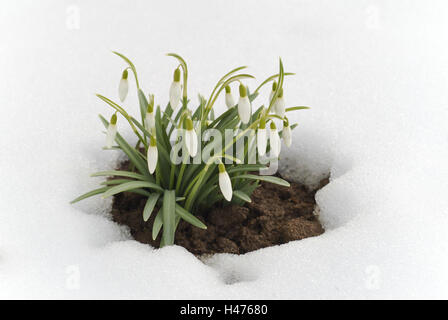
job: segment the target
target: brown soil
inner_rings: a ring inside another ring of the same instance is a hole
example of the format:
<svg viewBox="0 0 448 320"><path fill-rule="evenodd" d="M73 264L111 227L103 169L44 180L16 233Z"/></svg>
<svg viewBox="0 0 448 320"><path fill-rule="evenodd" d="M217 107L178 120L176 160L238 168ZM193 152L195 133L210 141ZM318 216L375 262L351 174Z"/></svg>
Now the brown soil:
<svg viewBox="0 0 448 320"><path fill-rule="evenodd" d="M316 191L328 183L327 179L322 181L321 185L318 189L310 190L300 184L291 182L291 188L264 183L252 193L252 203L248 203L244 206L217 206L196 216L208 226L204 231L181 220L175 235L175 244L182 246L196 255L224 253L242 254L262 248L320 235L324 230L314 212L316 204L314 198ZM128 226L134 239L140 242L159 247L160 237L153 242L152 238L152 225L156 215L154 211L149 221L144 222L142 216L143 209L146 201L146 197L131 193L123 193L115 196L112 209L112 216L114 221Z"/></svg>

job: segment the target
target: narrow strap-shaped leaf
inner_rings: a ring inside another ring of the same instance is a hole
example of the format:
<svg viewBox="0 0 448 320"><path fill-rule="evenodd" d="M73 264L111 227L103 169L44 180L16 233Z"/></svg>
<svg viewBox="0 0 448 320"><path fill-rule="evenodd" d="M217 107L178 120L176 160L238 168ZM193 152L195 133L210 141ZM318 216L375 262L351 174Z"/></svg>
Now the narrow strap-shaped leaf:
<svg viewBox="0 0 448 320"><path fill-rule="evenodd" d="M146 223L150 217L151 213L152 213L155 206L160 195L159 193L152 193L148 198L143 211L143 219Z"/></svg>
<svg viewBox="0 0 448 320"><path fill-rule="evenodd" d="M175 224L175 210L176 206L175 197L175 190L165 190L164 192L162 209L163 225L163 231L162 236L164 245L170 245L174 244Z"/></svg>
<svg viewBox="0 0 448 320"><path fill-rule="evenodd" d="M152 234L152 238L154 241L157 237L162 227L163 223L162 214L162 210L159 210L159 211L155 219L153 225Z"/></svg>
<svg viewBox="0 0 448 320"><path fill-rule="evenodd" d="M264 165L260 164L241 164L230 168L227 170L229 174L238 172L251 171L256 171L262 169L266 169L268 168Z"/></svg>
<svg viewBox="0 0 448 320"><path fill-rule="evenodd" d="M71 201L70 204L73 204L80 201L90 197L93 196L103 193L109 189L111 187L103 187L91 191L84 194Z"/></svg>
<svg viewBox="0 0 448 320"><path fill-rule="evenodd" d="M251 203L252 201L248 195L244 192L240 190L234 190L233 193L233 195L242 200L247 202Z"/></svg>
<svg viewBox="0 0 448 320"><path fill-rule="evenodd" d="M160 191L164 191L161 187L154 183L152 183L148 181L131 181L133 182L124 183L120 185L114 186L104 193L103 197L106 198L115 194L134 189L143 188L149 188L154 189Z"/></svg>
<svg viewBox="0 0 448 320"><path fill-rule="evenodd" d="M289 187L291 185L285 180L277 177L271 176L256 175L248 174L245 174L237 176L230 178L233 179L250 179L264 181L280 185Z"/></svg>
<svg viewBox="0 0 448 320"><path fill-rule="evenodd" d="M177 214L183 219L193 225L199 228L203 229L207 229L207 226L204 224L197 218L181 206L177 204L175 209Z"/></svg>
<svg viewBox="0 0 448 320"><path fill-rule="evenodd" d="M287 112L298 110L301 110L310 109L310 107L302 106L298 106L294 107L290 107L285 109L286 113Z"/></svg>
<svg viewBox="0 0 448 320"><path fill-rule="evenodd" d="M147 178L145 176L134 172L117 170L108 170L110 171L105 171L94 173L90 176L92 177L105 176L110 176L125 177L134 178L140 180L147 180Z"/></svg>
<svg viewBox="0 0 448 320"><path fill-rule="evenodd" d="M141 89L138 89L138 95L140 110L141 115L142 123L144 123L144 121L148 105L148 102L145 96L145 95Z"/></svg>
<svg viewBox="0 0 448 320"><path fill-rule="evenodd" d="M108 186L112 185L116 185L132 181L134 181L135 180L125 179L109 179L111 180L106 180L101 183L101 185L105 185Z"/></svg>

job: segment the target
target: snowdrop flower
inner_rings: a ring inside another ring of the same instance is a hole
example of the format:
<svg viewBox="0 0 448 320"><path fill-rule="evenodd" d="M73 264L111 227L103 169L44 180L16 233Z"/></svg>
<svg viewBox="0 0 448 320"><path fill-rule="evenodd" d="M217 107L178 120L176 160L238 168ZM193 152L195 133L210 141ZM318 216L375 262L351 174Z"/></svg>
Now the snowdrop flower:
<svg viewBox="0 0 448 320"><path fill-rule="evenodd" d="M154 127L155 129L155 122L154 103L154 95L150 95L149 100L149 102L146 114L145 121L145 126L148 132L151 132Z"/></svg>
<svg viewBox="0 0 448 320"><path fill-rule="evenodd" d="M185 135L185 142L187 150L191 157L195 157L197 153L198 145L198 138L193 126L193 122L192 122L191 118L186 118L185 121L185 130L186 128Z"/></svg>
<svg viewBox="0 0 448 320"><path fill-rule="evenodd" d="M230 86L227 85L225 88L226 93L225 96L225 100L227 108L229 109L235 106L234 98L233 97L231 93L231 89Z"/></svg>
<svg viewBox="0 0 448 320"><path fill-rule="evenodd" d="M170 88L169 95L169 99L171 107L174 111L178 106L180 101L182 88L181 85L180 80L181 72L179 68L177 68L174 73L173 81Z"/></svg>
<svg viewBox="0 0 448 320"><path fill-rule="evenodd" d="M281 143L280 139L275 123L272 121L270 125L270 145L272 156L277 157L279 156L281 147Z"/></svg>
<svg viewBox="0 0 448 320"><path fill-rule="evenodd" d="M267 105L269 106L274 96L275 92L277 88L277 82L274 81L272 85L272 89L270 94L268 103ZM275 104L274 107L275 109Z"/></svg>
<svg viewBox="0 0 448 320"><path fill-rule="evenodd" d="M120 81L118 90L119 92L119 98L121 101L123 103L128 93L129 86L128 81L128 73L127 69L125 69L122 74L122 77Z"/></svg>
<svg viewBox="0 0 448 320"><path fill-rule="evenodd" d="M106 148L108 149L112 148L113 143L115 139L117 132L117 127L116 122L117 124L117 115L115 114L113 114L111 118L110 122L107 129L106 140Z"/></svg>
<svg viewBox="0 0 448 320"><path fill-rule="evenodd" d="M279 91L278 97L274 103L275 104L274 109L277 115L283 118L285 114L285 101L283 95L283 89L282 87Z"/></svg>
<svg viewBox="0 0 448 320"><path fill-rule="evenodd" d="M292 143L292 140L291 129L288 122L284 122L284 125L282 133L282 137L284 142L287 147L290 147Z"/></svg>
<svg viewBox="0 0 448 320"><path fill-rule="evenodd" d="M231 201L233 193L230 177L229 176L225 169L224 163L220 163L219 166L219 186L222 193L224 197L227 201Z"/></svg>
<svg viewBox="0 0 448 320"><path fill-rule="evenodd" d="M241 120L243 124L247 124L250 120L251 114L251 106L250 101L247 95L247 91L246 87L242 84L240 84L239 89L240 96L238 104L238 113Z"/></svg>
<svg viewBox="0 0 448 320"><path fill-rule="evenodd" d="M158 152L156 140L155 135L155 130L153 130L153 132L150 137L150 143L148 147L147 154L147 158L148 168L150 173L153 174L156 168L158 160Z"/></svg>
<svg viewBox="0 0 448 320"><path fill-rule="evenodd" d="M257 131L257 147L259 156L262 156L266 153L267 141L266 122L262 117L260 124Z"/></svg>

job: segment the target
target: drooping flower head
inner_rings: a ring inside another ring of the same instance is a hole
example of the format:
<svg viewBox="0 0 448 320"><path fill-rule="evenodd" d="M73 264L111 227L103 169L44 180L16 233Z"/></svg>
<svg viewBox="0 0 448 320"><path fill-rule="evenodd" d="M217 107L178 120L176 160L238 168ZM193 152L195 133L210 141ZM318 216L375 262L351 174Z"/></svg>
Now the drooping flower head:
<svg viewBox="0 0 448 320"><path fill-rule="evenodd" d="M178 106L180 102L182 92L182 88L180 80L181 76L181 71L178 67L174 72L173 81L170 88L169 95L169 101L172 109L175 110Z"/></svg>
<svg viewBox="0 0 448 320"><path fill-rule="evenodd" d="M158 154L157 143L154 128L150 137L150 143L148 147L147 156L147 160L149 172L152 174L155 170L157 165L158 159Z"/></svg>
<svg viewBox="0 0 448 320"><path fill-rule="evenodd" d="M128 81L128 71L129 70L125 69L122 74L122 77L120 81L118 90L119 92L119 98L121 102L124 102L128 93L129 86Z"/></svg>
<svg viewBox="0 0 448 320"><path fill-rule="evenodd" d="M240 84L239 89L240 96L238 104L238 113L241 120L243 124L247 124L250 120L251 114L251 104L247 94L247 88L242 84Z"/></svg>
<svg viewBox="0 0 448 320"><path fill-rule="evenodd" d="M279 156L281 148L281 141L275 124L273 120L270 124L270 143L271 155L276 158Z"/></svg>
<svg viewBox="0 0 448 320"><path fill-rule="evenodd" d="M292 135L290 126L288 121L284 121L284 124L282 132L282 137L284 142L287 147L290 147L292 144Z"/></svg>
<svg viewBox="0 0 448 320"><path fill-rule="evenodd" d="M283 95L283 88L280 88L278 96L275 102L274 101L275 105L274 109L277 115L283 118L285 114L285 101Z"/></svg>
<svg viewBox="0 0 448 320"><path fill-rule="evenodd" d="M263 156L266 152L267 144L267 142L266 121L264 117L262 117L260 121L260 124L257 130L257 147L259 156Z"/></svg>
<svg viewBox="0 0 448 320"><path fill-rule="evenodd" d="M108 149L112 148L113 143L115 139L117 132L117 117L116 113L112 115L110 122L107 129L106 138L106 148Z"/></svg>
<svg viewBox="0 0 448 320"><path fill-rule="evenodd" d="M231 201L233 193L231 181L229 176L226 170L225 171L225 166L223 163L219 163L218 167L219 171L219 186L222 194L227 201Z"/></svg>
<svg viewBox="0 0 448 320"><path fill-rule="evenodd" d="M191 157L195 157L197 153L198 147L198 138L196 132L195 132L192 120L190 117L187 117L184 122L185 136L185 141L186 147L188 152Z"/></svg>
<svg viewBox="0 0 448 320"><path fill-rule="evenodd" d="M227 108L229 109L235 106L234 98L233 97L231 91L231 89L229 85L228 84L225 88L225 100Z"/></svg>
<svg viewBox="0 0 448 320"><path fill-rule="evenodd" d="M150 95L149 98L148 108L147 108L145 120L145 126L147 130L147 131L151 132L154 127L155 129L155 122L154 103L154 95Z"/></svg>

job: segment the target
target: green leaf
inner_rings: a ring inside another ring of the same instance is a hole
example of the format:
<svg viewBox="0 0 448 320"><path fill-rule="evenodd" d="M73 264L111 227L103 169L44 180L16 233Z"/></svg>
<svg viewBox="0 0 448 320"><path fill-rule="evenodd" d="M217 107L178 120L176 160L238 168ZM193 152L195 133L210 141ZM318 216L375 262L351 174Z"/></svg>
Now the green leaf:
<svg viewBox="0 0 448 320"><path fill-rule="evenodd" d="M162 214L162 210L159 210L158 214L157 215L153 224L152 234L152 238L154 241L157 237L162 227L163 223Z"/></svg>
<svg viewBox="0 0 448 320"><path fill-rule="evenodd" d="M252 201L248 195L244 192L240 190L234 190L233 193L233 195L242 200L246 202L247 202L251 203Z"/></svg>
<svg viewBox="0 0 448 320"><path fill-rule="evenodd" d="M288 182L285 180L277 177L271 176L256 175L248 174L244 174L242 175L237 176L230 178L233 179L250 179L264 181L271 183L280 185L288 187L290 186L289 182Z"/></svg>
<svg viewBox="0 0 448 320"><path fill-rule="evenodd" d="M183 219L193 225L199 228L203 229L207 229L206 225L204 224L197 218L181 206L177 204L176 205L175 210L178 215Z"/></svg>
<svg viewBox="0 0 448 320"><path fill-rule="evenodd" d="M108 171L104 171L95 173L91 175L91 177L106 176L110 176L125 177L134 178L139 180L143 180L144 182L148 178L140 174L134 172L117 170L110 170Z"/></svg>
<svg viewBox="0 0 448 320"><path fill-rule="evenodd" d="M298 110L310 109L310 107L302 106L297 106L295 107L290 107L285 109L286 113L287 112Z"/></svg>
<svg viewBox="0 0 448 320"><path fill-rule="evenodd" d="M82 200L90 197L93 196L103 193L109 189L111 187L103 187L91 191L84 194L71 201L70 204L73 204Z"/></svg>
<svg viewBox="0 0 448 320"><path fill-rule="evenodd" d="M141 89L138 89L138 96L140 108L142 123L144 123L144 121L148 105L148 102L145 96L145 95Z"/></svg>
<svg viewBox="0 0 448 320"><path fill-rule="evenodd" d="M175 223L175 208L176 204L175 199L175 190L165 190L164 192L162 209L163 225L163 229L162 238L165 245L174 245Z"/></svg>
<svg viewBox="0 0 448 320"><path fill-rule="evenodd" d="M268 168L264 165L260 164L241 164L230 168L227 171L229 174L238 172L251 171L257 171L261 169L266 169Z"/></svg>
<svg viewBox="0 0 448 320"><path fill-rule="evenodd" d="M159 193L152 193L148 198L143 211L143 219L145 222L149 219L152 212L156 204L158 199L159 199L160 195Z"/></svg>
<svg viewBox="0 0 448 320"><path fill-rule="evenodd" d="M154 189L159 191L163 191L163 189L159 186L157 184L146 181L131 181L133 182L124 183L120 185L111 188L107 191L104 193L103 198L106 198L115 194L134 189L143 188L149 188Z"/></svg>
<svg viewBox="0 0 448 320"><path fill-rule="evenodd" d="M105 185L108 186L112 185L116 185L132 181L134 181L135 180L125 179L110 179L102 182L101 185Z"/></svg>

